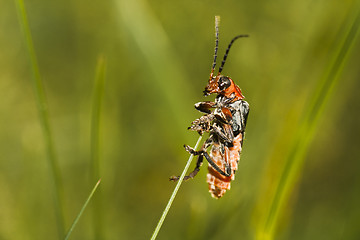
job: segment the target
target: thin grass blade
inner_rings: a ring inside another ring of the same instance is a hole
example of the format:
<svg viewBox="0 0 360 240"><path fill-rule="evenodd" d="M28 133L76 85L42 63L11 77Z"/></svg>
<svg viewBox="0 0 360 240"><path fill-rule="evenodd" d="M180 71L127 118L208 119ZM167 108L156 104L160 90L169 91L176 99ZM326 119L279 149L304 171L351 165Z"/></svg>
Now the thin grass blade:
<svg viewBox="0 0 360 240"><path fill-rule="evenodd" d="M284 205L289 201L292 192L296 183L300 177L309 147L315 135L317 128L324 113L325 108L333 95L335 87L338 83L343 69L353 46L359 36L360 28L360 11L358 11L355 16L348 20L348 24L344 26L349 26L338 46L329 65L323 77L319 82L308 107L305 111L304 116L297 131L294 135L289 153L286 158L285 166L282 173L274 195L263 226L257 234L257 239L262 239L270 240L275 239L275 234L279 224L280 217L285 211ZM338 34L342 36L342 31Z"/></svg>
<svg viewBox="0 0 360 240"><path fill-rule="evenodd" d="M101 179L99 179L97 183L95 185L87 199L81 209L79 213L75 219L69 230L64 239L67 240L70 236L72 232L77 224L80 218L88 204L96 190L99 185L101 181Z"/></svg>
<svg viewBox="0 0 360 240"><path fill-rule="evenodd" d="M194 155L190 155L190 156L184 169L180 177L168 202L158 223L155 229L151 238L151 240L155 240L169 211L171 207L172 203L175 198L178 191L188 170L191 163L193 159ZM194 149L197 149L199 145L202 138L202 136L200 136L197 141L196 145L195 145Z"/></svg>
<svg viewBox="0 0 360 240"><path fill-rule="evenodd" d="M92 108L91 131L91 154L92 176L92 181L96 181L100 176L100 134L101 110L104 92L104 88L106 69L106 59L102 56L100 56L97 63L96 73L94 86L93 103ZM95 232L95 239L102 239L102 226L101 191L94 197L93 214L93 228Z"/></svg>
<svg viewBox="0 0 360 240"><path fill-rule="evenodd" d="M180 127L174 128L174 132L179 137L183 137L186 132L182 131L184 114L187 108L191 103L185 92L190 92L193 90L187 86L185 79L189 79L186 75L185 67L183 67L166 32L163 27L161 22L153 10L149 1L139 0L121 0L116 1L117 5L119 20L121 27L126 27L146 59L148 63L153 76L153 82L147 86L149 91L156 91L158 97L164 99L161 102L173 117L173 123ZM178 88L178 92L173 90ZM182 99L181 103L178 99Z"/></svg>
<svg viewBox="0 0 360 240"><path fill-rule="evenodd" d="M44 140L48 163L50 167L50 171L52 186L54 197L57 225L60 238L61 240L63 237L65 232L63 204L63 190L61 177L54 146L48 111L48 105L44 88L37 60L37 58L33 42L25 7L23 0L17 0L16 3L19 20L25 39L29 56L33 74L32 81L35 94L40 123Z"/></svg>

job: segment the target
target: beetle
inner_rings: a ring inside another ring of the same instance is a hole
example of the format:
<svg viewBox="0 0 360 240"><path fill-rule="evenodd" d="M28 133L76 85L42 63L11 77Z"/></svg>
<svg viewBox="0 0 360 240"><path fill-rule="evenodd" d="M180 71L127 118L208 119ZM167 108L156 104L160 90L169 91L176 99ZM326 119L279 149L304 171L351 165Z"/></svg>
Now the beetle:
<svg viewBox="0 0 360 240"><path fill-rule="evenodd" d="M184 177L184 181L195 177L199 171L205 157L209 164L208 167L207 181L209 186L209 190L212 196L217 199L223 196L230 187L230 183L234 178L237 169L243 142L247 120L249 112L249 104L245 101L241 90L230 77L221 75L226 60L231 47L236 40L243 37L248 37L248 35L239 35L233 38L229 44L224 55L223 60L217 74L214 74L217 56L219 37L219 18L215 17L215 52L209 80L204 91L204 96L208 96L212 94L217 94L214 102L208 101L200 102L195 104L195 108L199 111L206 114L192 122L192 124L188 129L196 131L201 135L205 132L209 132L209 136L202 146L200 150L196 151L188 145L184 145L186 151L194 155L198 155L198 157L195 169L188 175ZM169 180L176 181L180 178L172 176ZM210 155L206 150L211 146Z"/></svg>

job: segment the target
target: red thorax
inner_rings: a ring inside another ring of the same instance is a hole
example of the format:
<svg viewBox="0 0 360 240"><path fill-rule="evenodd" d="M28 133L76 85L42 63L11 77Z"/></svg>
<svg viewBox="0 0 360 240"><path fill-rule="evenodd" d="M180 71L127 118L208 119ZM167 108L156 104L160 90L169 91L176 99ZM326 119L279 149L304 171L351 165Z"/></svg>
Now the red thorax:
<svg viewBox="0 0 360 240"><path fill-rule="evenodd" d="M223 75L218 75L215 77L211 77L208 84L205 88L204 92L205 96L215 93L221 95L222 95L227 98L233 98L232 102L234 102L245 98L242 94L241 90L234 82L230 77L225 77L225 78L229 79L230 83L230 85L224 89L222 90L220 89L219 84L220 78L224 77Z"/></svg>

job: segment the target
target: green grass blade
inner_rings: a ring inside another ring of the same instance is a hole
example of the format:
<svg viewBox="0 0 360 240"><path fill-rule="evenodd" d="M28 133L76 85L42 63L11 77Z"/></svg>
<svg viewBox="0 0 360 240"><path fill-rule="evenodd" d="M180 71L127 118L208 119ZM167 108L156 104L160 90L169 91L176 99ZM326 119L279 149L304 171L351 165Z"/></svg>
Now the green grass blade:
<svg viewBox="0 0 360 240"><path fill-rule="evenodd" d="M167 215L167 214L171 207L173 201L182 183L186 173L193 159L194 155L190 155L190 156L184 169L180 177L168 202L158 223L152 235L151 240L155 240L158 234ZM200 136L197 141L196 145L195 145L194 149L197 149L199 145L202 138L202 136Z"/></svg>
<svg viewBox="0 0 360 240"><path fill-rule="evenodd" d="M95 192L101 181L101 179L99 179L97 183L95 185L87 199L81 209L79 213L75 219L69 230L64 239L67 240L70 236L72 232L79 220L84 211L92 197Z"/></svg>
<svg viewBox="0 0 360 240"><path fill-rule="evenodd" d="M25 6L23 0L17 0L16 3L19 20L21 27L25 37L27 47L33 74L33 83L39 116L40 123L46 147L47 157L50 168L50 172L53 184L56 215L57 222L59 234L61 239L63 238L65 232L63 212L63 191L61 178L54 146L52 133L50 125L47 100L45 92L39 69L35 50L27 17Z"/></svg>
<svg viewBox="0 0 360 240"><path fill-rule="evenodd" d="M106 60L102 55L98 60L96 71L96 75L95 79L92 110L91 131L91 154L92 176L92 181L96 181L100 176L100 156L99 152L100 148L100 123L101 109L104 92L104 87L106 68ZM101 196L100 191L94 198L93 219L95 235L95 239L101 239L102 233L102 225Z"/></svg>
<svg viewBox="0 0 360 240"><path fill-rule="evenodd" d="M289 200L293 189L300 176L302 168L304 164L307 152L319 125L326 106L333 95L335 87L340 80L340 76L353 46L359 36L360 22L360 12L357 12L355 19L350 22L348 30L340 42L324 75L324 78L319 81L315 93L312 98L297 131L294 135L286 161L285 166L282 173L274 195L263 226L258 233L257 239L273 239L277 228L279 224L279 218L285 210L284 206Z"/></svg>
<svg viewBox="0 0 360 240"><path fill-rule="evenodd" d="M116 1L120 19L119 23L126 27L146 59L152 72L153 77L153 81L151 85L149 91L156 90L158 97L164 99L162 102L169 111L169 114L174 115L173 122L178 126L183 126L183 120L184 115L187 111L187 103L192 104L185 95L183 91L173 91L173 89L188 89L185 79L187 78L180 61L169 38L160 21L152 10L150 2L142 0L121 0ZM181 128L175 128L174 132L179 131L177 134L184 134L186 131L180 131Z"/></svg>

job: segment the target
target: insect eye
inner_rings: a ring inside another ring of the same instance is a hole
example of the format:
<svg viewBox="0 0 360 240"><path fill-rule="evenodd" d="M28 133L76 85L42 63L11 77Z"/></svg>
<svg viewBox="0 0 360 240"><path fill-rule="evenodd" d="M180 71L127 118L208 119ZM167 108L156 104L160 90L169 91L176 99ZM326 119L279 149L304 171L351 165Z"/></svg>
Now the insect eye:
<svg viewBox="0 0 360 240"><path fill-rule="evenodd" d="M218 81L219 89L222 90L226 89L226 88L230 87L231 83L228 77L220 77L220 79Z"/></svg>

